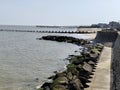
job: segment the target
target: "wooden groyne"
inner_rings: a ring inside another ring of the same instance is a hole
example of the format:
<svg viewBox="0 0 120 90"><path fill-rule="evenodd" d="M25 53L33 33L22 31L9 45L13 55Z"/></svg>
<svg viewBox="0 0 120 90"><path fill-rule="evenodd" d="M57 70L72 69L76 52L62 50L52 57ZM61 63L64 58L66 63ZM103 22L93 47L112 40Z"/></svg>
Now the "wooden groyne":
<svg viewBox="0 0 120 90"><path fill-rule="evenodd" d="M28 32L41 33L74 33L83 34L87 34L96 33L96 31L83 31L85 30L79 31L44 31L30 30L10 30L4 29L0 29L0 31L13 32Z"/></svg>
<svg viewBox="0 0 120 90"><path fill-rule="evenodd" d="M30 25L32 26L24 25L0 25L0 31L15 32L27 32L42 33L77 33L86 34L87 33L88 34L93 33L97 33L97 31L101 31L101 28L85 26L50 26L38 25L34 26Z"/></svg>

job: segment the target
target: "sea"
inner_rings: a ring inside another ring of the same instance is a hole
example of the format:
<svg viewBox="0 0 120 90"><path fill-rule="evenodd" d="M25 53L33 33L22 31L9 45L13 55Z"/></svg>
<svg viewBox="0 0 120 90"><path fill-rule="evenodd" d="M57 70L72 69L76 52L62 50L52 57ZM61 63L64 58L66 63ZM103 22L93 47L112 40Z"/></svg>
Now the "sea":
<svg viewBox="0 0 120 90"><path fill-rule="evenodd" d="M36 90L36 86L40 86L41 85L48 80L47 78L55 74L54 72L56 71L63 70L68 63L69 63L67 59L66 58L70 55L74 55L79 53L74 51L81 49L80 48L82 47L72 44L63 42L59 42L42 40L38 40L35 38L40 38L43 36L50 35L54 35L71 36L73 37L86 39L87 38L85 35L79 34L73 34L53 33L45 33L25 32L15 32L3 31L6 30L35 30L42 31L46 30L47 31L52 30L56 31L61 30L67 31L72 30L76 30L76 28L44 28L32 26L18 26L4 25L0 25L0 29L4 30L2 31L0 31L0 90Z"/></svg>

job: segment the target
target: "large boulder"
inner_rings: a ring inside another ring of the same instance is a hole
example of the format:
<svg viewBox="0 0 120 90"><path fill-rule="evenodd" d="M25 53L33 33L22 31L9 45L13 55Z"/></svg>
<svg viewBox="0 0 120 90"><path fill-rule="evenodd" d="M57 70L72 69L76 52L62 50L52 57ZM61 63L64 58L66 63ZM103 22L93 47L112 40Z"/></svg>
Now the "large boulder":
<svg viewBox="0 0 120 90"><path fill-rule="evenodd" d="M94 67L96 63L91 60L87 63L90 65L93 67Z"/></svg>
<svg viewBox="0 0 120 90"><path fill-rule="evenodd" d="M90 60L94 62L96 62L98 58L98 55L96 54L92 54L91 52L90 56Z"/></svg>
<svg viewBox="0 0 120 90"><path fill-rule="evenodd" d="M84 57L82 56L73 56L69 61L71 61L69 62L76 65L81 64L82 64L84 60Z"/></svg>
<svg viewBox="0 0 120 90"><path fill-rule="evenodd" d="M69 81L73 79L73 76L71 72L68 72L67 75L67 77Z"/></svg>
<svg viewBox="0 0 120 90"><path fill-rule="evenodd" d="M59 85L67 85L68 84L68 80L67 77L59 77L55 79L52 85L52 86Z"/></svg>
<svg viewBox="0 0 120 90"><path fill-rule="evenodd" d="M83 90L84 87L83 86L80 80L79 79L75 79L71 81L72 86L73 86L71 90Z"/></svg>
<svg viewBox="0 0 120 90"><path fill-rule="evenodd" d="M84 62L83 69L87 71L92 73L92 69L93 69L91 65L90 65L86 62Z"/></svg>
<svg viewBox="0 0 120 90"><path fill-rule="evenodd" d="M78 75L79 73L79 71L77 71L76 66L77 65L72 64L68 64L67 67L67 72L70 72L74 75Z"/></svg>
<svg viewBox="0 0 120 90"><path fill-rule="evenodd" d="M93 47L95 48L92 48L90 52L93 54L95 54L99 55L100 53L97 48Z"/></svg>
<svg viewBox="0 0 120 90"><path fill-rule="evenodd" d="M63 85L56 85L52 87L52 90L67 90L65 86Z"/></svg>
<svg viewBox="0 0 120 90"><path fill-rule="evenodd" d="M65 77L66 75L66 73L64 72L57 72L55 78L61 77Z"/></svg>

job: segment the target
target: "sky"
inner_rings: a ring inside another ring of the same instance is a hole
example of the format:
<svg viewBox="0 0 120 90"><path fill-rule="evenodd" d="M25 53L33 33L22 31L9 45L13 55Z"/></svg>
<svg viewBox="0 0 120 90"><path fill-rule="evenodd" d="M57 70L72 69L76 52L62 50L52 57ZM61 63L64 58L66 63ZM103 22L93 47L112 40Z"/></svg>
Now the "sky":
<svg viewBox="0 0 120 90"><path fill-rule="evenodd" d="M110 21L119 21L120 19L120 0L0 0L0 24L5 25L66 25L64 26L73 25L89 25L99 23L107 23Z"/></svg>

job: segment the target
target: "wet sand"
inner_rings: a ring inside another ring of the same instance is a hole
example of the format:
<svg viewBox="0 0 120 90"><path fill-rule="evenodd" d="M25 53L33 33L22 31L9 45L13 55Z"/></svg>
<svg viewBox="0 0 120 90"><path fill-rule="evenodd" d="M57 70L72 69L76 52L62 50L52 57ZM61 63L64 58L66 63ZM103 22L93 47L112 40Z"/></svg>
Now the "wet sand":
<svg viewBox="0 0 120 90"><path fill-rule="evenodd" d="M85 35L86 38L90 40L96 39L95 38L97 34L98 33L93 33L91 34L82 34Z"/></svg>

